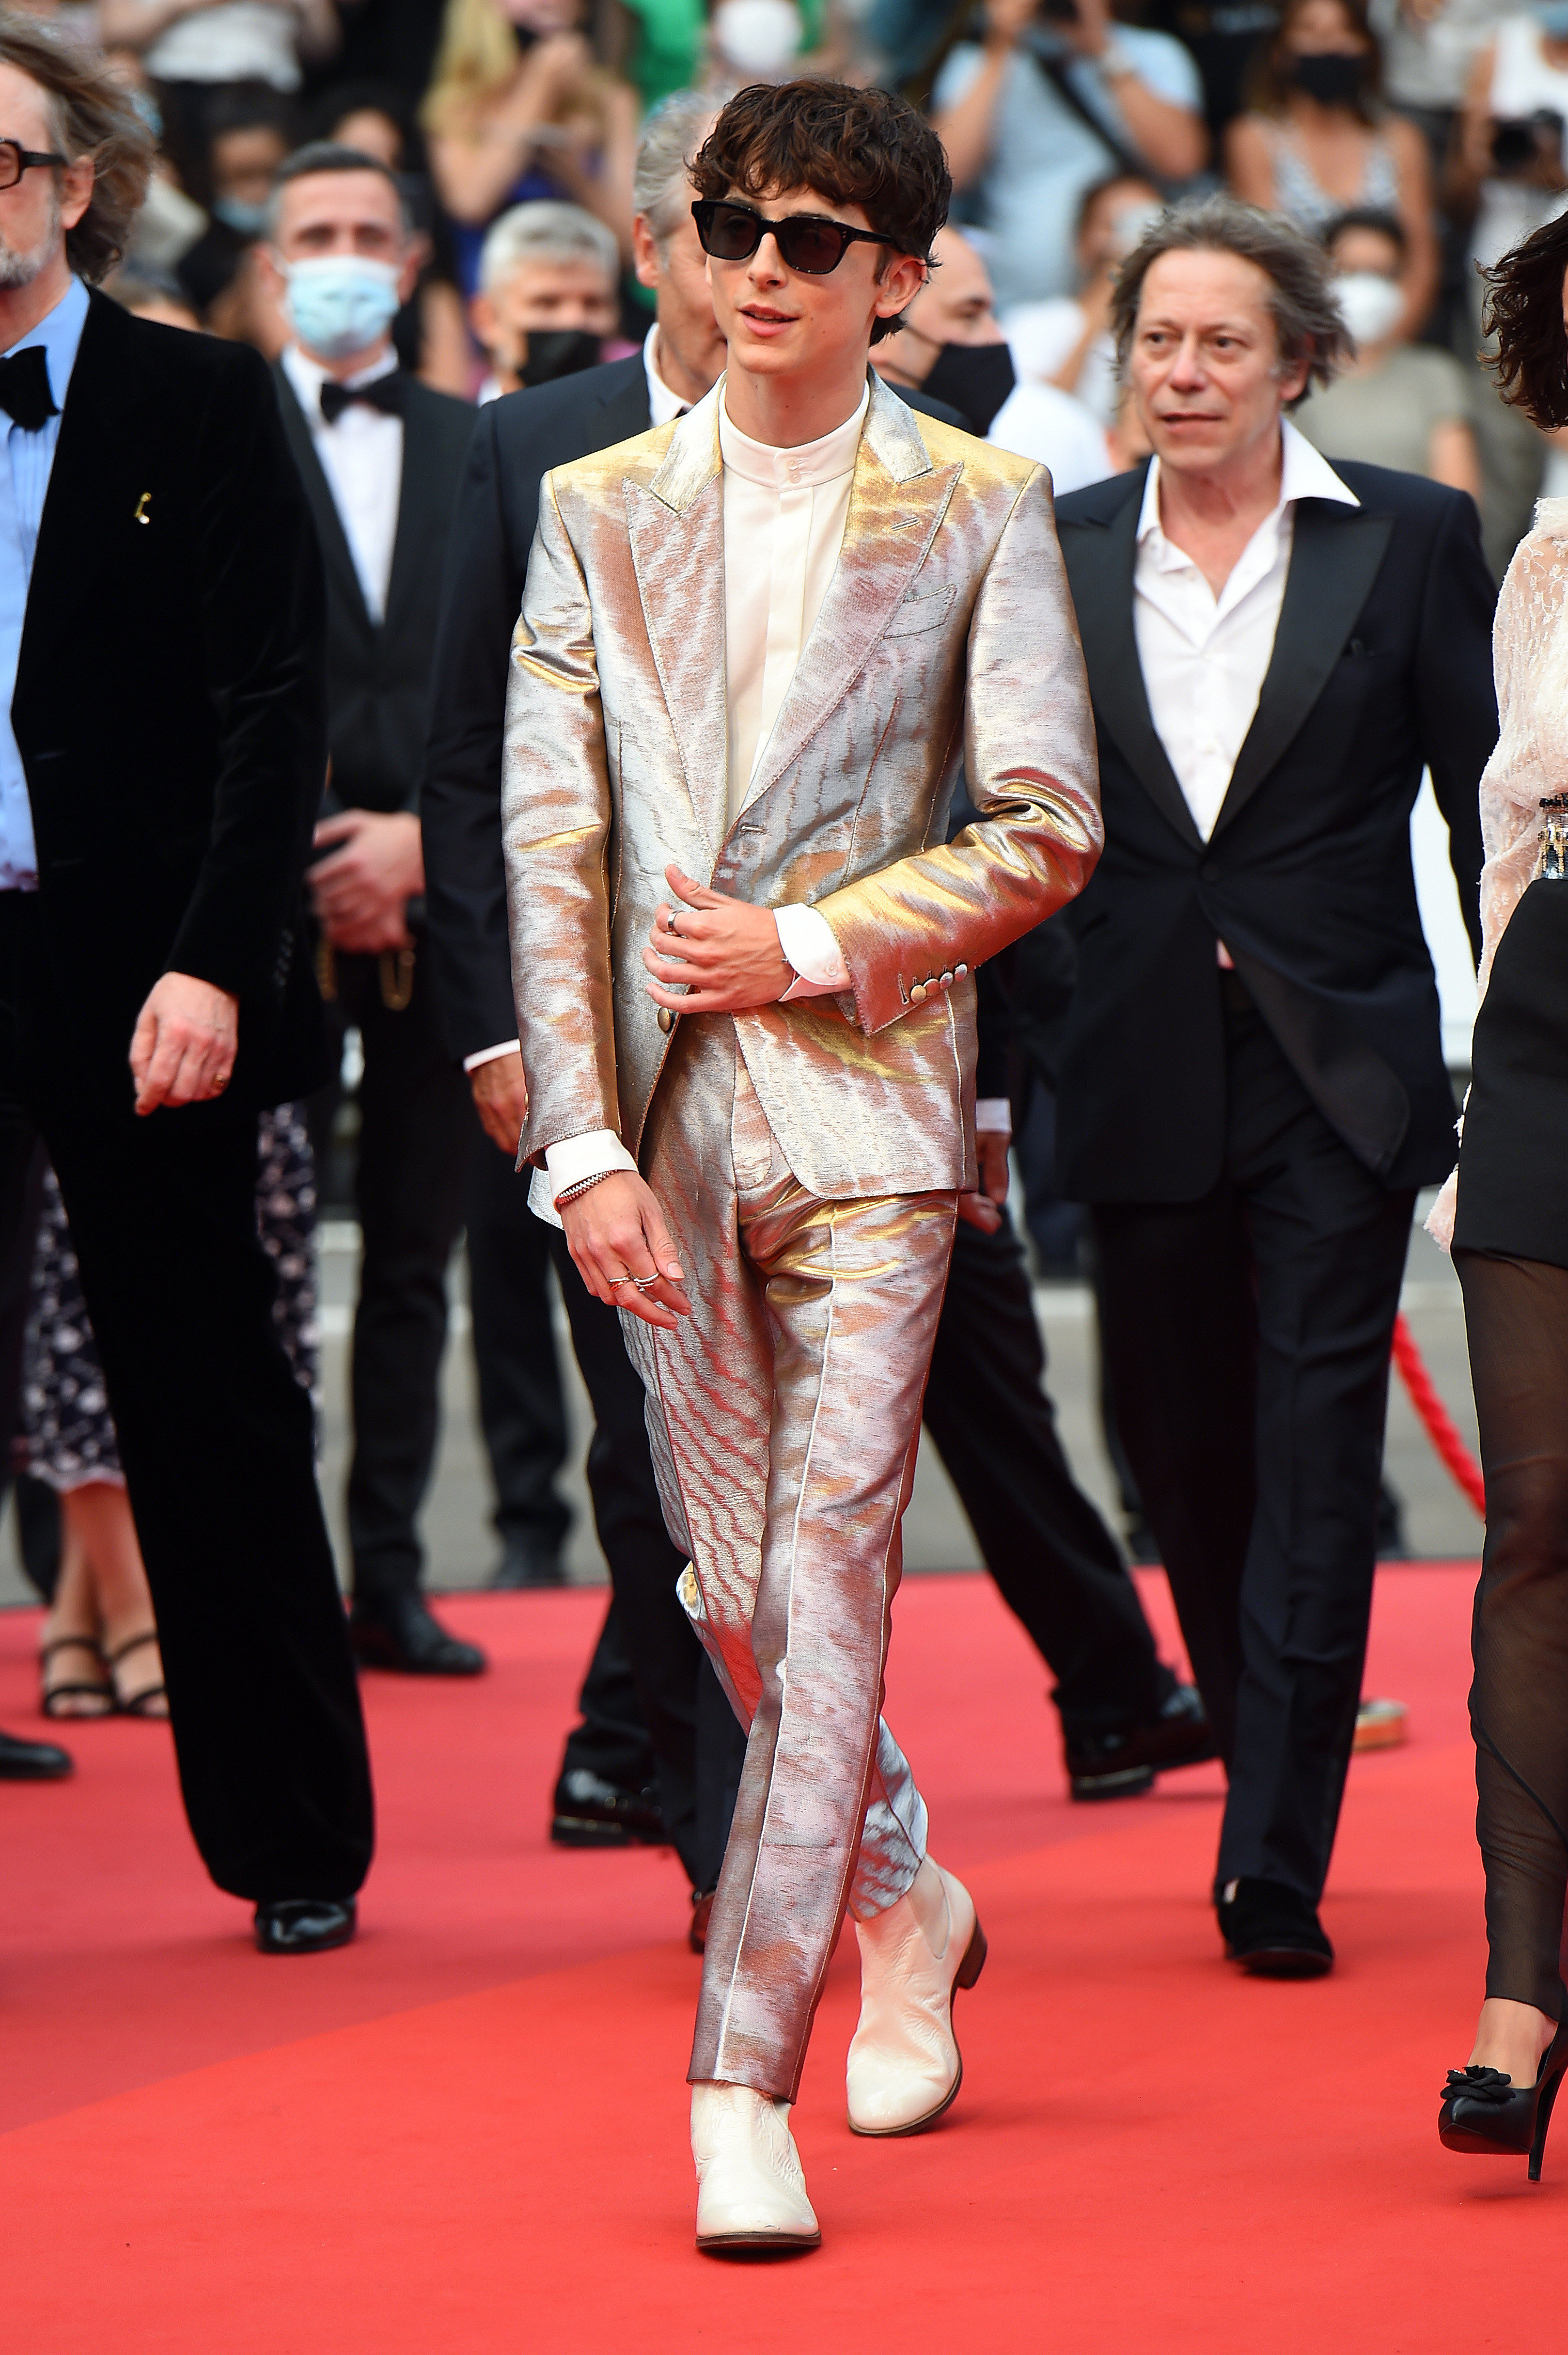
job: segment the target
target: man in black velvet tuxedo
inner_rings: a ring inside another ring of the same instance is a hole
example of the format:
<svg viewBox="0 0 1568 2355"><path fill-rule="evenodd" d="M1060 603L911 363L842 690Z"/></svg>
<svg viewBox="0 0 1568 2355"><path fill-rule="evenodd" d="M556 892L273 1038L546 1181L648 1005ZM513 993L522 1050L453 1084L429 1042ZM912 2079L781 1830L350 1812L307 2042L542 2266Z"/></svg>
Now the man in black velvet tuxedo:
<svg viewBox="0 0 1568 2355"><path fill-rule="evenodd" d="M446 1277L478 1136L468 1092L447 1057L420 909L423 888L418 793L442 568L474 415L468 404L430 389L400 369L390 342L391 318L417 276L418 261L394 176L373 157L324 143L299 150L277 176L264 264L295 333L274 372L283 421L326 559L330 788L310 879L336 1037L355 1025L364 1051L356 1194L364 1244L351 1359L354 1444L347 1493L353 1578L352 1642L363 1664L412 1673L470 1676L484 1668L484 1654L443 1629L420 1593L421 1550L414 1525L432 1466L447 1319ZM336 1100L333 1090L313 1104L313 1128L325 1133Z"/></svg>
<svg viewBox="0 0 1568 2355"><path fill-rule="evenodd" d="M681 93L649 118L638 160L639 274L657 292L657 322L642 354L496 402L480 412L453 537L422 797L430 924L453 1053L470 1061L475 1101L494 1142L511 1157L526 1108L513 1000L500 823L500 749L511 633L520 604L544 473L673 418L707 390L724 367L682 159L699 148L712 115L708 101ZM1071 1478L1041 1385L1042 1356L1021 1255L1010 1227L976 1198L959 1233L928 1388L926 1414L1006 1597L1053 1668L1074 1795L1093 1798L1147 1790L1157 1772L1213 1754L1197 1696L1165 1669L1113 1540ZM569 1739L557 1800L558 1826L580 1807L586 1833L596 1805L610 1820L628 1804L609 1785L634 1773L638 1712L648 1726L667 1809L699 1900L718 1877L744 1743L673 1595L684 1559L667 1537L647 1455L642 1386L625 1357L618 1317L589 1295L554 1229L556 1265L598 1425L588 1470L617 1595L581 1695L584 1721ZM993 1051L987 1184L999 1199L1007 1191L1005 1048ZM942 404L898 388L912 406L960 424Z"/></svg>
<svg viewBox="0 0 1568 2355"><path fill-rule="evenodd" d="M157 1615L183 1795L196 1838L218 1885L254 1902L264 1951L308 1952L348 1938L374 1837L368 1768L351 1655L315 1480L312 1413L272 1327L272 1273L254 1224L258 1111L315 1085L325 1063L320 1005L304 941L301 880L326 762L321 564L262 362L245 348L135 320L88 286L116 261L151 163L148 144L123 92L81 53L13 18L0 32L0 1235L15 1230L34 1138L40 1132L60 1178Z"/></svg>
<svg viewBox="0 0 1568 2355"><path fill-rule="evenodd" d="M1277 218L1218 197L1164 217L1124 265L1115 315L1124 367L1155 457L1147 467L1064 498L1057 517L1087 659L1099 736L1107 850L1071 917L1081 961L1060 1064L1059 1190L1093 1205L1102 1265L1104 1333L1118 1421L1231 1776L1214 1893L1232 1956L1265 1976L1317 1976L1333 1958L1317 1914L1350 1753L1369 1617L1389 1357L1415 1190L1452 1166L1454 1103L1442 1056L1436 987L1418 915L1407 829L1424 764L1433 776L1467 923L1477 943L1478 779L1496 736L1489 637L1493 593L1469 497L1406 474L1317 457L1281 412L1337 365L1346 342L1319 250Z"/></svg>

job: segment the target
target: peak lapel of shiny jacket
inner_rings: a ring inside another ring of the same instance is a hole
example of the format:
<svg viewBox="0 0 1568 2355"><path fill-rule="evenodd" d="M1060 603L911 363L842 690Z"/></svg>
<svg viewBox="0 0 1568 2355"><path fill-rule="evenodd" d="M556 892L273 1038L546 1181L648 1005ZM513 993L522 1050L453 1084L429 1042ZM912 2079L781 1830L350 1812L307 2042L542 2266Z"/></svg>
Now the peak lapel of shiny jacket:
<svg viewBox="0 0 1568 2355"><path fill-rule="evenodd" d="M861 437L839 559L754 778L749 808L784 773L850 688L896 611L920 565L963 469L960 464L934 467L919 430L919 418L872 372L870 402Z"/></svg>
<svg viewBox="0 0 1568 2355"><path fill-rule="evenodd" d="M664 459L646 485L627 477L624 486L630 547L647 633L692 802L715 858L727 829L727 707L724 669L723 527L718 424L718 386L675 424Z"/></svg>

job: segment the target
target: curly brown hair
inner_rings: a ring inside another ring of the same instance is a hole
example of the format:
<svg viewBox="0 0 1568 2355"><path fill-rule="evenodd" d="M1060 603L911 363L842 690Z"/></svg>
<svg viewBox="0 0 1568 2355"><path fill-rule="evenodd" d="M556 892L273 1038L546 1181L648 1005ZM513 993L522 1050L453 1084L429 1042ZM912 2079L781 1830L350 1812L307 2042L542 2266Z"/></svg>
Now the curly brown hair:
<svg viewBox="0 0 1568 2355"><path fill-rule="evenodd" d="M720 199L737 190L754 199L771 192L811 191L837 205L859 207L872 228L896 250L930 263L930 246L947 218L953 186L943 147L927 120L896 93L876 87L859 88L824 78L802 78L780 85L754 84L741 91L726 104L691 166L691 177L701 197ZM896 332L902 321L897 316L874 323L872 343Z"/></svg>
<svg viewBox="0 0 1568 2355"><path fill-rule="evenodd" d="M1483 332L1497 338L1497 351L1490 363L1504 401L1520 410L1537 426L1548 432L1568 425L1568 339L1563 313L1565 278L1568 274L1568 218L1549 221L1481 272L1488 288L1482 313Z"/></svg>
<svg viewBox="0 0 1568 2355"><path fill-rule="evenodd" d="M54 34L33 17L0 15L0 61L36 82L48 95L56 146L72 162L91 156L95 173L92 197L80 220L66 232L67 259L72 271L90 284L98 284L114 267L125 250L134 217L144 200L155 155L155 144L124 89L106 73L92 53Z"/></svg>

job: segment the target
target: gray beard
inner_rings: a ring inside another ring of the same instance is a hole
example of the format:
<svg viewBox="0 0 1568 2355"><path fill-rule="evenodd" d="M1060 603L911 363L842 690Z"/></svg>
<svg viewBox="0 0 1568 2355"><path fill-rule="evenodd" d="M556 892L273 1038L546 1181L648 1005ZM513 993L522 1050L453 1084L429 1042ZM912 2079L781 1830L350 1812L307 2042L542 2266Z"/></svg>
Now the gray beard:
<svg viewBox="0 0 1568 2355"><path fill-rule="evenodd" d="M18 288L30 284L48 266L58 251L59 244L60 213L57 196L51 206L48 224L37 245L31 249L18 249L0 236L0 288Z"/></svg>

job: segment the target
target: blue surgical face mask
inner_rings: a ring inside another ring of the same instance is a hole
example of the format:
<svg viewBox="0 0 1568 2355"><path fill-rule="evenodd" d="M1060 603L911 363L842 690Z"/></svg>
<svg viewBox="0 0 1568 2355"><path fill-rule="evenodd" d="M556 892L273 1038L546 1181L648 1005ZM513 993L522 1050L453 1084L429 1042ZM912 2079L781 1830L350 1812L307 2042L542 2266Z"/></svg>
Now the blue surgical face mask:
<svg viewBox="0 0 1568 2355"><path fill-rule="evenodd" d="M261 239L267 228L268 209L265 203L251 202L229 196L220 196L213 201L212 209L214 216L241 237L251 240Z"/></svg>
<svg viewBox="0 0 1568 2355"><path fill-rule="evenodd" d="M285 310L301 344L325 360L338 360L369 349L381 339L400 306L398 267L356 256L329 256L299 261L288 265Z"/></svg>
<svg viewBox="0 0 1568 2355"><path fill-rule="evenodd" d="M152 91L146 89L133 89L128 93L132 106L151 135L156 140L162 140L164 127L164 119L161 108Z"/></svg>
<svg viewBox="0 0 1568 2355"><path fill-rule="evenodd" d="M1568 0L1539 0L1533 11L1542 33L1549 38L1555 40L1568 39Z"/></svg>

